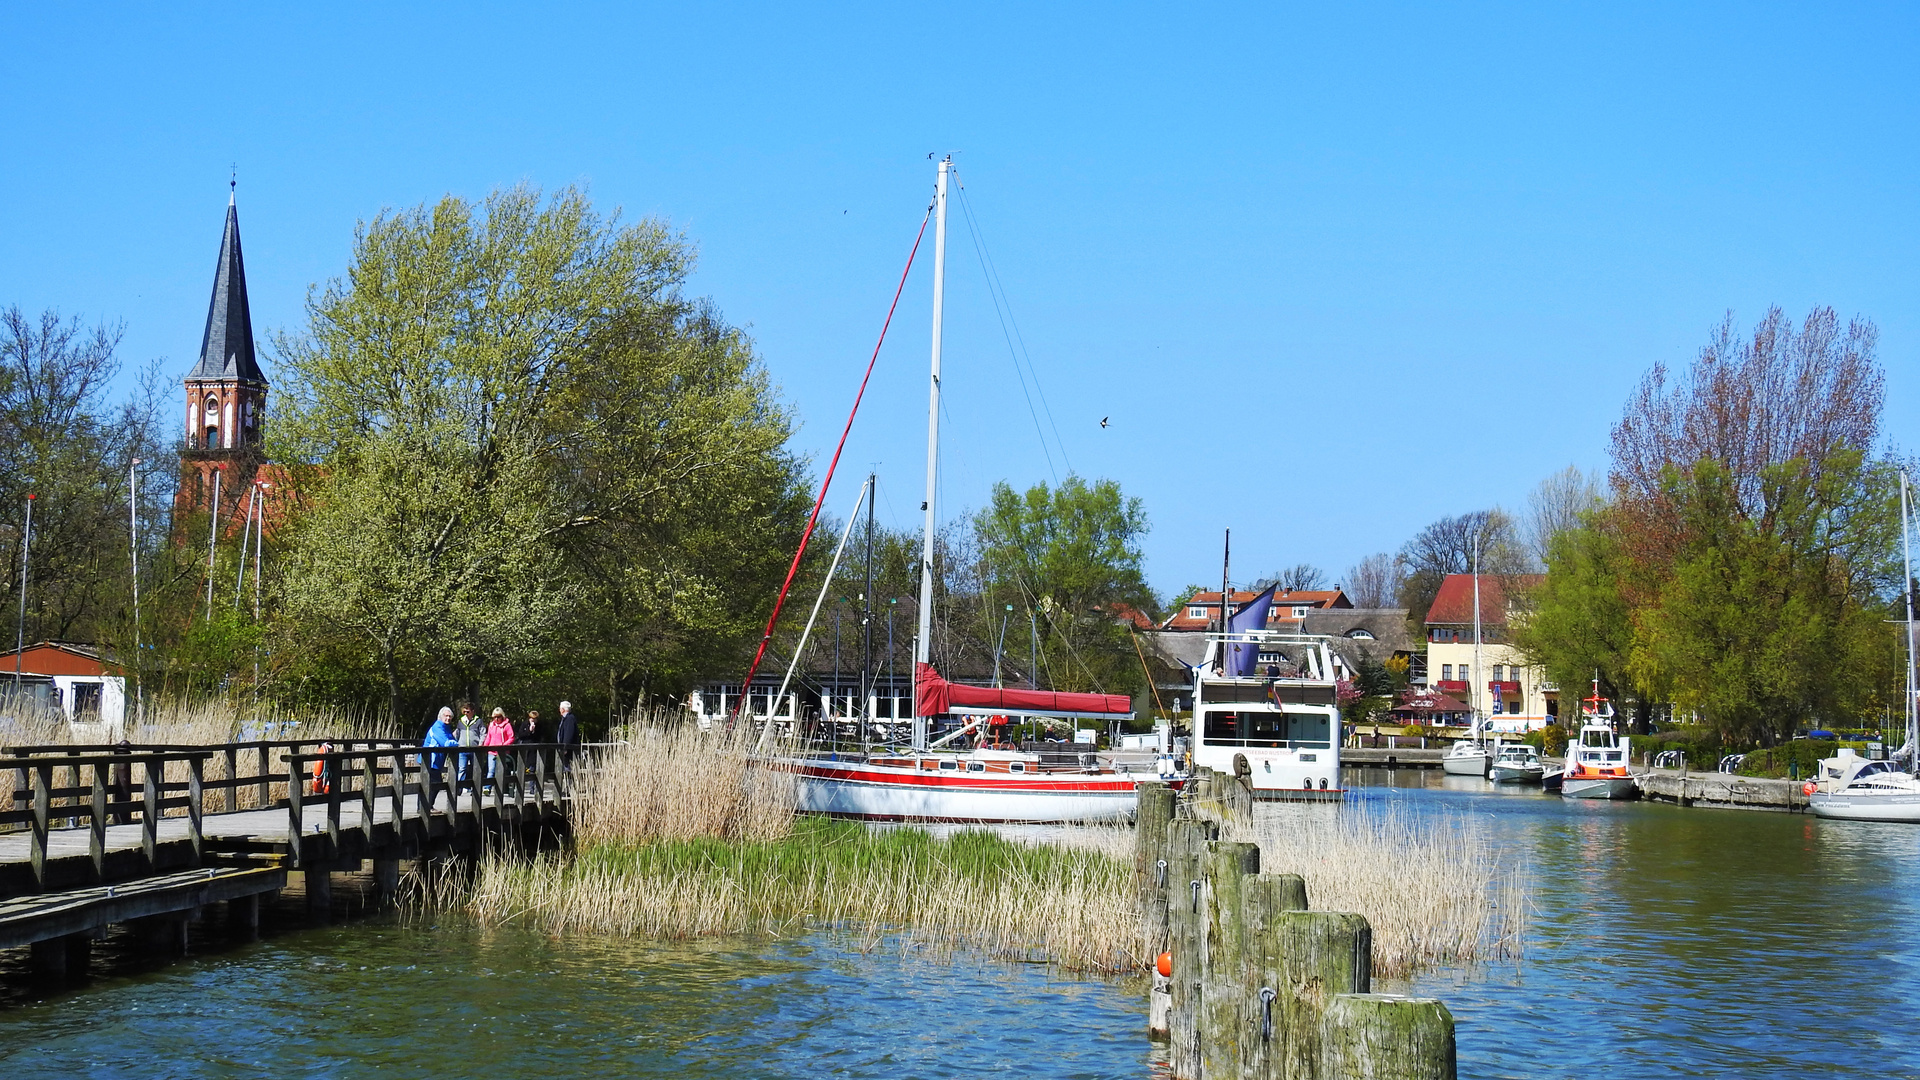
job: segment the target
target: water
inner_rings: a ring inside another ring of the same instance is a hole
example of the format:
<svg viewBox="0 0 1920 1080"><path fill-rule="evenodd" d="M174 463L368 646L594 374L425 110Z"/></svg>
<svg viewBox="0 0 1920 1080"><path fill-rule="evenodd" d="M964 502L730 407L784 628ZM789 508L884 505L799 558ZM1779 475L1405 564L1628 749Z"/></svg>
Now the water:
<svg viewBox="0 0 1920 1080"><path fill-rule="evenodd" d="M822 936L795 942L666 944L610 939L553 941L526 933L366 922L292 934L144 973L103 978L84 991L0 1010L0 1073L12 1077L350 1077L381 1071L406 1077L950 1077L995 1074L1056 1078L1143 1077L1151 1071L1138 985L1049 979L1044 967L943 961L895 952L849 953Z"/></svg>
<svg viewBox="0 0 1920 1080"><path fill-rule="evenodd" d="M479 931L465 925L364 921L286 934L148 969L109 948L103 974L83 990L37 999L15 987L0 1006L0 1071L10 1077L355 1076L377 1069L406 1076L705 1077L918 1076L1151 1077L1158 1054L1145 1038L1141 984L1065 977L1039 967L846 949L824 934L793 941L676 944ZM1521 962L1427 973L1396 989L1444 998L1456 1016L1462 1077L1920 1076L1920 827L1833 822L1793 815L1576 801L1427 771L1357 772L1353 805L1470 817L1532 875L1535 908L1526 955Z"/></svg>
<svg viewBox="0 0 1920 1080"><path fill-rule="evenodd" d="M1435 773L1360 773L1362 803L1398 803L1417 812L1463 813L1484 824L1504 850L1530 867L1536 908L1525 959L1472 972L1442 971L1416 977L1410 990L1446 1000L1455 1017L1462 1077L1606 1076L1611 1078L1692 1077L1920 1076L1920 829L1901 825L1824 821L1810 816L1577 800Z"/></svg>

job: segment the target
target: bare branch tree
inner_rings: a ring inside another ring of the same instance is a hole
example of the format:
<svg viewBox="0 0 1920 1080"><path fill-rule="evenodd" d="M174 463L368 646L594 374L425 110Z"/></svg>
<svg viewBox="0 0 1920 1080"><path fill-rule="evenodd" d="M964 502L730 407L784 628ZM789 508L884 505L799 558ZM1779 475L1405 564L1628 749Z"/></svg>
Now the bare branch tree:
<svg viewBox="0 0 1920 1080"><path fill-rule="evenodd" d="M1393 606L1406 576L1405 564L1399 557L1382 552L1368 555L1347 571L1344 588L1350 600L1357 608L1383 608Z"/></svg>
<svg viewBox="0 0 1920 1080"><path fill-rule="evenodd" d="M1539 568L1544 568L1553 536L1581 524L1581 515L1598 507L1602 501L1598 479L1571 465L1542 480L1529 497L1528 517L1525 526L1525 540L1529 553Z"/></svg>
<svg viewBox="0 0 1920 1080"><path fill-rule="evenodd" d="M1327 586L1325 574L1318 567L1302 562L1278 571L1257 581L1254 586L1256 590L1263 590L1272 584L1280 592L1324 590Z"/></svg>

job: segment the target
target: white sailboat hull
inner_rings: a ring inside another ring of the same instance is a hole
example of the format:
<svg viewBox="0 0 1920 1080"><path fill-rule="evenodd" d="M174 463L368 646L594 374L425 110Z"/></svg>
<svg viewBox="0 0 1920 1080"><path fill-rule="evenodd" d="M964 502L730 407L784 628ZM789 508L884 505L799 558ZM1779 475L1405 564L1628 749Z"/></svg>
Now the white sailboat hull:
<svg viewBox="0 0 1920 1080"><path fill-rule="evenodd" d="M1920 824L1920 792L1869 792L1843 791L1834 793L1816 792L1809 797L1809 809L1817 816L1830 819Z"/></svg>
<svg viewBox="0 0 1920 1080"><path fill-rule="evenodd" d="M1126 821L1136 813L1138 780L1123 774L1026 773L973 773L962 770L924 770L820 759L795 759L779 765L797 776L797 806L802 811L857 819L941 822L1030 823Z"/></svg>
<svg viewBox="0 0 1920 1080"><path fill-rule="evenodd" d="M1483 753L1465 755L1449 755L1443 759L1442 766L1444 773L1453 775L1482 776L1487 775L1490 755Z"/></svg>

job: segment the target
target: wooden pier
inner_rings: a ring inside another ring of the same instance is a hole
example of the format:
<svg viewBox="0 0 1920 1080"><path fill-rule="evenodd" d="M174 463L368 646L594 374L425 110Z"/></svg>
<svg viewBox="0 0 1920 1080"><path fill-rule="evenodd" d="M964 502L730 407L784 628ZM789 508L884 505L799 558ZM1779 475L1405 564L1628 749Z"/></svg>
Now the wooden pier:
<svg viewBox="0 0 1920 1080"><path fill-rule="evenodd" d="M432 748L382 741L337 741L327 753L313 740L241 742L208 746L36 746L0 750L0 769L14 773L13 806L0 814L0 948L30 946L35 974L53 982L81 974L93 942L115 924L134 924L157 949L184 951L187 919L210 904L226 904L230 924L243 932L257 931L260 899L287 886L292 873L302 874L309 917L322 922L330 911L333 873L362 871L370 861L377 887L388 900L396 893L401 860L442 860L504 846L531 850L562 844L569 834L575 748L550 745Z"/></svg>

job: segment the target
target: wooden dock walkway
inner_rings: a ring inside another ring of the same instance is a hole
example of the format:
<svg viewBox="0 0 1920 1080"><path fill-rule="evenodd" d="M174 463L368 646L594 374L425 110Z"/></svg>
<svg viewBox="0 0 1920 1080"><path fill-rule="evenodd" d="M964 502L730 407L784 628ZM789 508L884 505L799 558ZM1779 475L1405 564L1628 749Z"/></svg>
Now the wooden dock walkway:
<svg viewBox="0 0 1920 1080"><path fill-rule="evenodd" d="M389 900L397 889L401 860L434 862L505 846L531 850L563 844L568 836L575 758L580 748L542 745L434 749L391 742L340 742L329 747L312 740L234 743L211 746L40 746L0 750L0 774L13 773L12 809L0 809L0 885L0 948L31 946L35 974L52 981L70 978L84 967L91 944L115 924L133 924L159 948L183 950L187 919L209 904L225 903L232 926L257 932L260 897L286 887L290 873L302 874L310 917L322 921L330 907L332 874L373 868L376 886Z"/></svg>

